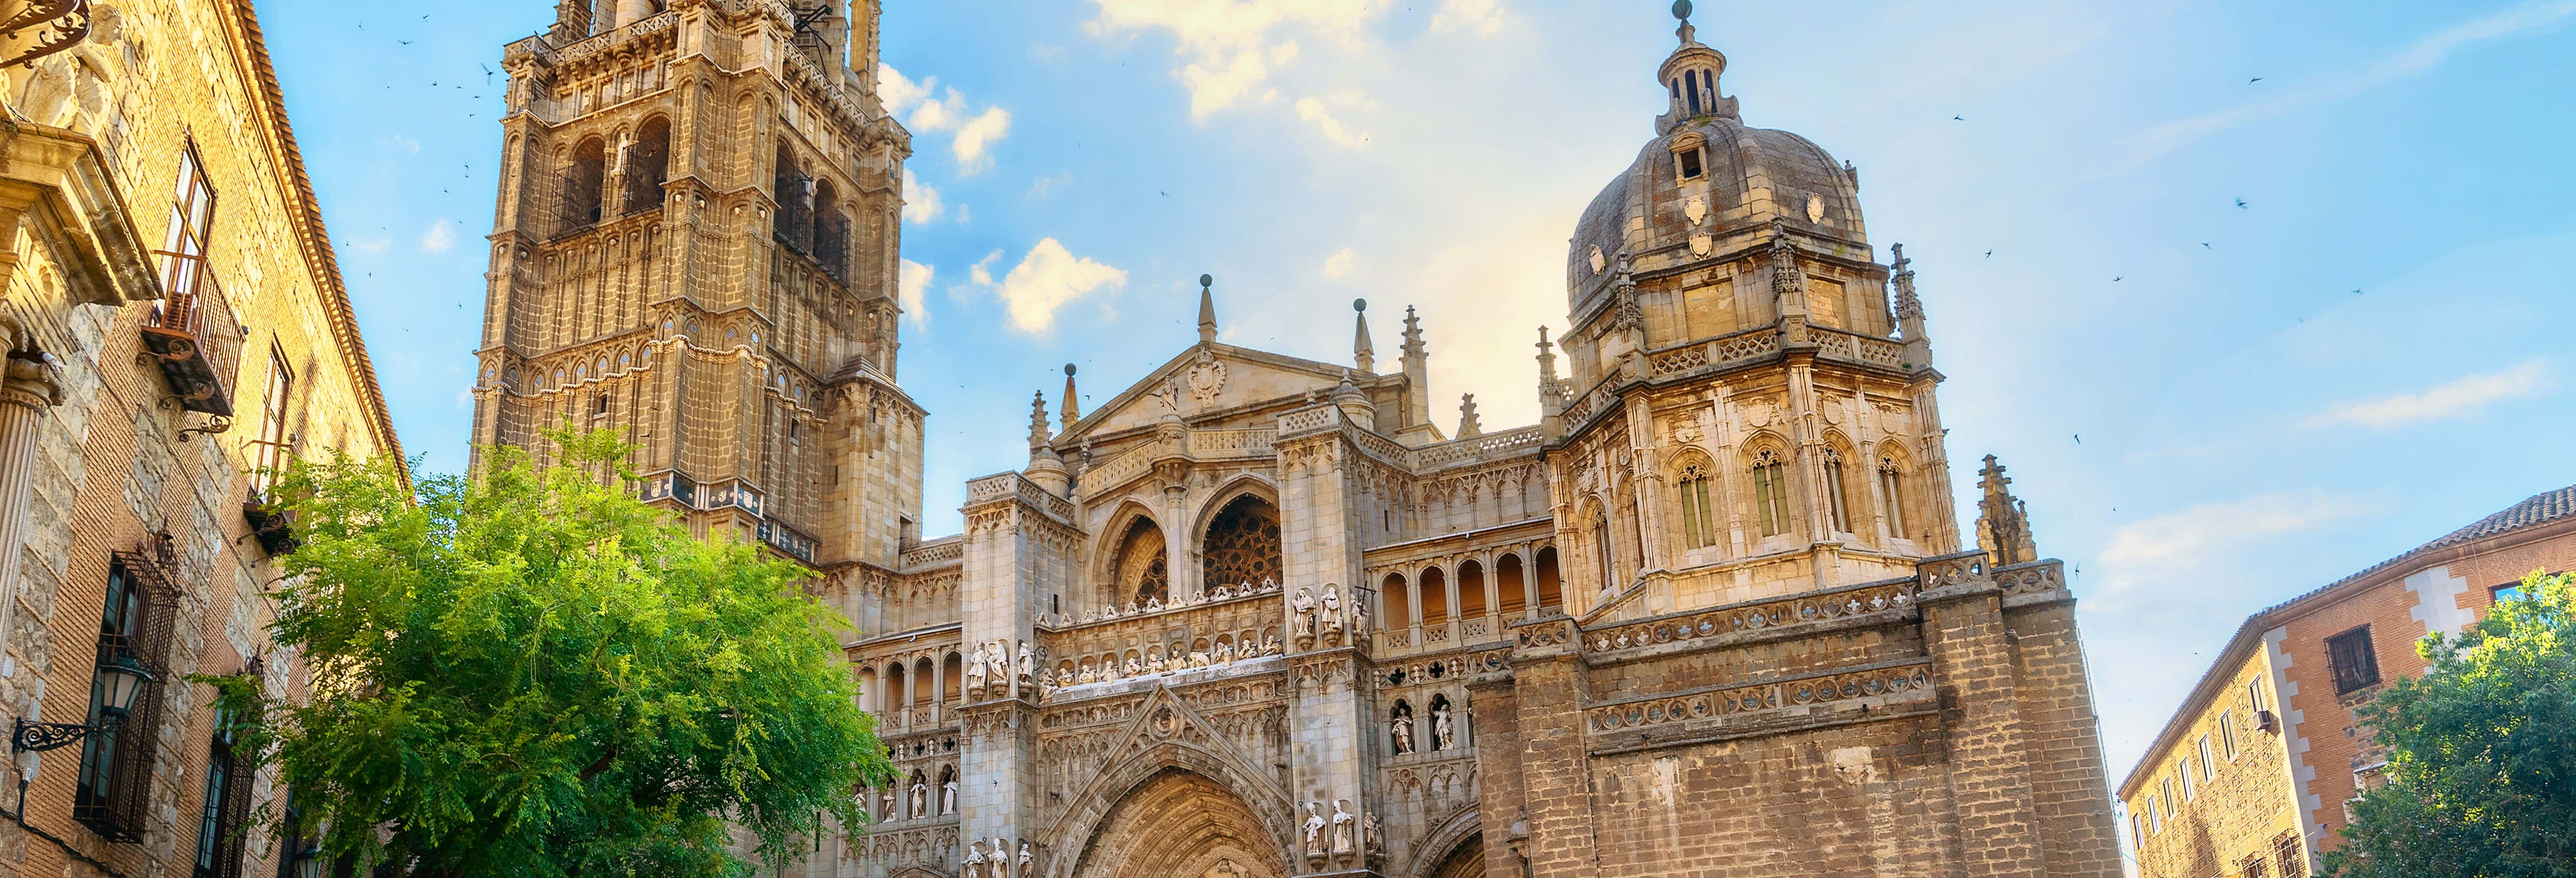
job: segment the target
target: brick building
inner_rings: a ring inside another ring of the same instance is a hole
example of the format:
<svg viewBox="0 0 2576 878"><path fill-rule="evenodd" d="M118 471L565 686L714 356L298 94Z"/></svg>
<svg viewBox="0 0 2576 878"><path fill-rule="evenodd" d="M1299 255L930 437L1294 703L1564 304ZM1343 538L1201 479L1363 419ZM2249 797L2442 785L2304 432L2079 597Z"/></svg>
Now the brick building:
<svg viewBox="0 0 2576 878"><path fill-rule="evenodd" d="M2143 878L2290 878L2313 870L2315 855L2338 845L2351 801L2380 782L2385 759L2353 712L2391 679L2422 673L2426 666L2414 646L2427 632L2457 632L2475 624L2500 596L2513 593L2526 573L2576 569L2576 486L2537 495L2387 561L2248 617L2119 789Z"/></svg>
<svg viewBox="0 0 2576 878"><path fill-rule="evenodd" d="M0 397L0 701L15 718L11 761L24 786L0 792L0 876L221 876L282 874L298 844L243 829L253 807L283 803L268 774L238 776L208 688L184 676L254 674L274 693L302 686L299 662L267 641L272 552L291 550L292 530L264 506L265 471L335 449L361 456L399 452L287 121L257 22L246 0L87 0L60 4L6 3L15 30L0 36L0 94L11 116L0 132L0 341L8 356ZM135 692L118 722L117 692Z"/></svg>
<svg viewBox="0 0 2576 878"><path fill-rule="evenodd" d="M902 776L864 794L872 825L840 828L799 876L1163 876L2115 875L2120 855L2072 603L2057 562L2040 558L2001 467L1987 459L1976 536L1959 526L1923 310L1902 254L1882 265L1862 230L1856 172L1798 135L1746 127L1717 84L1726 60L1681 25L1678 46L1641 90L1669 97L1641 153L1578 219L1567 265L1570 334L1539 341L1533 379L1543 422L1487 432L1470 398L1435 423L1428 330L1408 312L1393 357L1379 361L1361 302L1350 356L1329 361L1220 343L1215 279L1201 277L1198 341L1091 412L1077 410L1071 366L1058 408L1033 401L1026 465L969 482L963 535L921 539L922 410L896 385L896 244L908 137L875 96L876 2L564 2L554 28L505 49L510 91L476 419L477 441L518 444L560 419L630 430L648 496L707 533L736 532L817 569L819 590L862 630L846 652Z"/></svg>

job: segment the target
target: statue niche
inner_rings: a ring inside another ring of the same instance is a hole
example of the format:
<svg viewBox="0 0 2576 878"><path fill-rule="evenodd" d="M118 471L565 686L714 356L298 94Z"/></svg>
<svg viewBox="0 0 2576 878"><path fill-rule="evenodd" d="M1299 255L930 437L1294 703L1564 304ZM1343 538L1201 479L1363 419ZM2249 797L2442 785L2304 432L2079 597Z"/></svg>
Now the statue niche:
<svg viewBox="0 0 2576 878"><path fill-rule="evenodd" d="M1279 514L1276 506L1257 496L1245 494L1228 502L1209 523L1203 539L1203 586L1211 592L1219 585L1233 586L1278 581L1283 570Z"/></svg>
<svg viewBox="0 0 2576 878"><path fill-rule="evenodd" d="M1122 601L1140 606L1148 601L1169 602L1170 594L1167 551L1163 533L1152 520L1139 515L1130 524L1120 540L1115 554L1114 585L1109 600L1113 606Z"/></svg>

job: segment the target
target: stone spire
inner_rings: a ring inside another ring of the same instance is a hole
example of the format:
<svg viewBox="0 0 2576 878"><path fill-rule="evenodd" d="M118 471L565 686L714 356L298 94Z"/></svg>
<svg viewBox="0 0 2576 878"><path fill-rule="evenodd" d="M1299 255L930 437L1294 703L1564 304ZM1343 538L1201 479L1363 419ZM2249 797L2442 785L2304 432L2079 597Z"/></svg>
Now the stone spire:
<svg viewBox="0 0 2576 878"><path fill-rule="evenodd" d="M1212 298L1212 275L1202 274L1199 279L1202 288L1199 300L1198 323L1198 332L1201 343L1212 343L1216 341L1218 330Z"/></svg>
<svg viewBox="0 0 2576 878"><path fill-rule="evenodd" d="M1916 291L1915 274L1910 265L1911 260L1904 255L1901 243L1891 246L1892 262L1889 268L1895 292L1893 312L1898 322L1899 334L1904 344L1902 364L1909 368L1928 368L1932 361L1921 303Z"/></svg>
<svg viewBox="0 0 2576 878"><path fill-rule="evenodd" d="M1719 79L1728 64L1723 54L1697 41L1694 28L1688 20L1693 8L1687 0L1677 0L1671 11L1679 23L1675 32L1679 45L1657 71L1659 85L1669 94L1669 110L1656 121L1658 134L1666 133L1688 120L1707 116L1738 117L1738 104L1734 98L1721 96Z"/></svg>
<svg viewBox="0 0 2576 878"><path fill-rule="evenodd" d="M1353 299L1353 307L1356 313L1354 351L1356 367L1363 372L1374 372L1374 351L1365 317L1366 302L1364 298Z"/></svg>
<svg viewBox="0 0 2576 878"><path fill-rule="evenodd" d="M1454 438L1466 438L1478 436L1482 433L1479 415L1473 393L1462 394L1462 401L1459 409L1461 418Z"/></svg>
<svg viewBox="0 0 2576 878"><path fill-rule="evenodd" d="M1066 378L1061 401L1061 425L1063 430L1070 431L1080 418L1078 399L1075 383L1076 365L1068 362L1063 368Z"/></svg>
<svg viewBox="0 0 2576 878"><path fill-rule="evenodd" d="M1548 329L1543 325L1538 328L1539 339L1535 346L1538 350L1537 358L1540 371L1538 393L1542 417L1543 432L1552 437L1562 434L1561 416L1564 405L1556 368L1556 356L1548 336Z"/></svg>
<svg viewBox="0 0 2576 878"><path fill-rule="evenodd" d="M1048 415L1042 392L1037 392L1033 396L1030 425L1030 462L1024 470L1025 477L1045 490L1058 496L1068 496L1071 485L1070 472L1049 442Z"/></svg>
<svg viewBox="0 0 2576 878"><path fill-rule="evenodd" d="M1029 444L1033 450L1045 447L1050 437L1047 413L1042 391L1034 393L1029 430Z"/></svg>
<svg viewBox="0 0 2576 878"><path fill-rule="evenodd" d="M1373 432L1377 429L1375 408L1366 394L1356 386L1349 371L1345 369L1332 397L1333 402L1350 422Z"/></svg>
<svg viewBox="0 0 2576 878"><path fill-rule="evenodd" d="M1404 325L1402 351L1404 372L1407 377L1410 391L1405 410L1405 426L1429 424L1429 391L1427 350L1418 316L1413 306L1408 306Z"/></svg>
<svg viewBox="0 0 2576 878"><path fill-rule="evenodd" d="M2005 469L1994 455L1987 455L1980 473L1982 494L1977 530L1979 546L1988 553L1991 566L2003 566L2037 560L2036 548L2028 526L2026 506L2012 495L2008 487L2012 480L2004 476Z"/></svg>

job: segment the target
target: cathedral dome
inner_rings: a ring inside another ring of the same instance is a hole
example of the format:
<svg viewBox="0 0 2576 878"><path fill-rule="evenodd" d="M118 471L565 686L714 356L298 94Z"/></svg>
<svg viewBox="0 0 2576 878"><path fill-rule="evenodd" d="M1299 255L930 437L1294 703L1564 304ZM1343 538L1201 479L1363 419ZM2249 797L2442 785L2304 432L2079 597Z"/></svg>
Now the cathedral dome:
<svg viewBox="0 0 2576 878"><path fill-rule="evenodd" d="M1658 70L1671 107L1656 120L1657 136L1644 145L1634 162L1604 187L1585 209L1570 240L1567 268L1570 305L1578 312L1608 287L1625 257L1641 272L1712 259L1731 259L1764 242L1775 217L1815 247L1867 252L1854 171L1808 139L1789 132L1749 127L1740 119L1735 98L1721 96L1717 82L1727 63L1722 53L1696 42L1686 19L1678 31L1682 44ZM1687 15L1687 4L1676 3L1676 16Z"/></svg>

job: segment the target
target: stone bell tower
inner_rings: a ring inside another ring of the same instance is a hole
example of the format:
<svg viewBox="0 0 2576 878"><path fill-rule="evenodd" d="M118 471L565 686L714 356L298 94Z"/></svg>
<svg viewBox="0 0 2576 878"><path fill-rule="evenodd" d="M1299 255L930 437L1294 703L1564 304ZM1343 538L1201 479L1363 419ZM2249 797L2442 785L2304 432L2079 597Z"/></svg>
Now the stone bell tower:
<svg viewBox="0 0 2576 878"><path fill-rule="evenodd" d="M638 446L631 463L646 478L643 495L679 511L700 535L731 531L819 568L859 561L890 567L921 505L923 410L896 386L899 183L910 137L875 97L876 0L564 0L549 31L509 44L503 60L509 79L473 437L478 467L489 445L521 445L542 458L552 450L539 431L558 426L617 429Z"/></svg>

